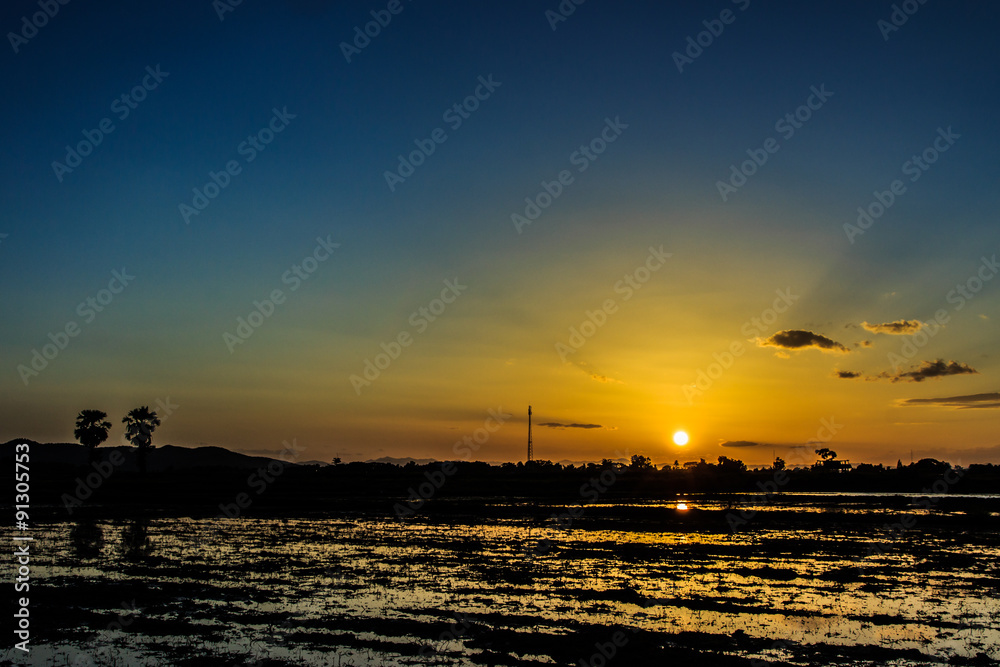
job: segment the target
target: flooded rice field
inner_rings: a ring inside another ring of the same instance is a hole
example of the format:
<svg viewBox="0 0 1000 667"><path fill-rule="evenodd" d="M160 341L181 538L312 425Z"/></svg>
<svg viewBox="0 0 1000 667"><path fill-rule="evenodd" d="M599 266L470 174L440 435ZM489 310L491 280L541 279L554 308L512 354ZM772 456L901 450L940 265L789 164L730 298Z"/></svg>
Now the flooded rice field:
<svg viewBox="0 0 1000 667"><path fill-rule="evenodd" d="M733 528L731 510L695 500L644 506L546 506L490 505L475 517L459 514L418 515L406 520L361 513L305 518L116 518L49 523L36 526L31 590L33 635L30 656L5 647L4 659L15 665L402 665L887 665L996 664L1000 657L1000 536L995 511L973 516L918 506L896 496L900 509L878 513L841 498L786 503L767 514L742 505L747 524ZM850 516L867 512L871 521L851 521Z"/></svg>

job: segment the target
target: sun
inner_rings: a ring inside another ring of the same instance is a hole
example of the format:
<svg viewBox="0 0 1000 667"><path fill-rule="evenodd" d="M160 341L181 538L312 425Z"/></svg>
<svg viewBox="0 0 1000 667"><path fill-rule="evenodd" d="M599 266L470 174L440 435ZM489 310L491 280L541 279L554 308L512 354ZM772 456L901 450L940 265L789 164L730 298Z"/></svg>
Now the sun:
<svg viewBox="0 0 1000 667"><path fill-rule="evenodd" d="M688 434L684 431L676 431L673 436L673 442L679 446L683 446L687 444L689 440Z"/></svg>

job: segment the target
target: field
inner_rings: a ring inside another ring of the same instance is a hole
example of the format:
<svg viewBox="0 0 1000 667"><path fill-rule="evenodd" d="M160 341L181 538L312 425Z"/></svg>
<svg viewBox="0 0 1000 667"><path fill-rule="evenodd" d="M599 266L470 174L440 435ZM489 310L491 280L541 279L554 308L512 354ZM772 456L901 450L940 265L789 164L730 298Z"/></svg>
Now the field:
<svg viewBox="0 0 1000 667"><path fill-rule="evenodd" d="M330 516L219 518L128 516L37 525L32 591L33 647L28 661L9 648L6 657L18 664L57 665L636 665L649 664L756 665L995 664L1000 657L1000 521L996 497L946 497L929 508L913 496L783 495L763 507L740 506L749 521L734 530L730 526L739 497L685 499L686 510L676 503L568 505L453 500L403 521L371 512L344 512Z"/></svg>

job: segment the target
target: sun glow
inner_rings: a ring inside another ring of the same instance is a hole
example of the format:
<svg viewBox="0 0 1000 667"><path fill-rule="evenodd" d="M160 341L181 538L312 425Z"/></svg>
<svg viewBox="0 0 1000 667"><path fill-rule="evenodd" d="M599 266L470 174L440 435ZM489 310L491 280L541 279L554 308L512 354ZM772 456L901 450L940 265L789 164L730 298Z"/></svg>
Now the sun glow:
<svg viewBox="0 0 1000 667"><path fill-rule="evenodd" d="M683 431L676 431L673 436L673 442L679 446L683 446L687 444L689 440L688 434Z"/></svg>

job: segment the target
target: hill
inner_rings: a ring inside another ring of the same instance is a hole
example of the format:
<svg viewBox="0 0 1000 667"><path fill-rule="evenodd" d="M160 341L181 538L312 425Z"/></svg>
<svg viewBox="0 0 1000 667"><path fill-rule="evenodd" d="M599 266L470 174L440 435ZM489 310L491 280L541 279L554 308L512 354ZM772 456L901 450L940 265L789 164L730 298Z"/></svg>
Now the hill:
<svg viewBox="0 0 1000 667"><path fill-rule="evenodd" d="M148 453L147 464L149 472L183 471L202 468L255 469L266 465L275 459L267 457L243 455L218 446L207 446L192 448L164 445L155 447ZM30 445L30 458L33 465L50 465L87 466L90 454L85 446L75 443L40 443L24 438L9 441L0 445L0 458L13 457L15 443L26 442ZM125 460L121 467L124 471L137 471L136 448L129 446L99 446L96 451L98 460L106 460L114 450L121 453Z"/></svg>

